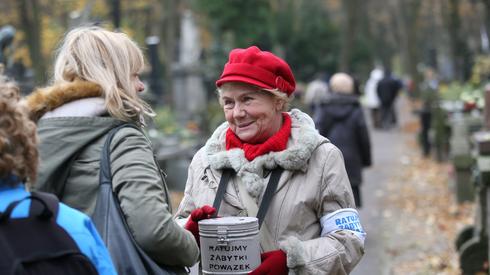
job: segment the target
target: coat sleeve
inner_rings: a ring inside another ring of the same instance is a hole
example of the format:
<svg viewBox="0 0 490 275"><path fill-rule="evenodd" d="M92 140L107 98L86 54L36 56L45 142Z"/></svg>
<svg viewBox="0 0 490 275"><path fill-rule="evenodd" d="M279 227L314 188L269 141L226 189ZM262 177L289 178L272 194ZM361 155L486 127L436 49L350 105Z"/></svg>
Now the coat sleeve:
<svg viewBox="0 0 490 275"><path fill-rule="evenodd" d="M289 274L349 274L355 266L360 260L364 253L363 241L352 232L348 230L336 230L323 237L307 240L301 240L301 236L290 236L283 241L280 245L281 249L287 253L287 263L289 270ZM324 161L323 175L320 185L318 211L318 218L320 223L320 218L342 208L355 208L354 201L348 178L346 173L342 156L340 151L336 147L332 147L333 149L328 152Z"/></svg>
<svg viewBox="0 0 490 275"><path fill-rule="evenodd" d="M199 151L193 159L188 169L188 175L185 187L184 196L181 202L175 215L175 217L179 224L185 224L189 215L190 215L191 211L197 208L196 204L193 198L192 192L195 182L197 181L198 173L195 169L196 169L196 160L199 156Z"/></svg>
<svg viewBox="0 0 490 275"><path fill-rule="evenodd" d="M199 257L199 249L192 234L177 224L174 220L170 211L167 190L162 179L159 169L155 162L150 142L142 133L134 129L128 128L122 130L117 133L111 145L111 164L113 179L113 188L116 193L130 229L136 241L148 255L158 263L173 266L191 266L197 262Z"/></svg>

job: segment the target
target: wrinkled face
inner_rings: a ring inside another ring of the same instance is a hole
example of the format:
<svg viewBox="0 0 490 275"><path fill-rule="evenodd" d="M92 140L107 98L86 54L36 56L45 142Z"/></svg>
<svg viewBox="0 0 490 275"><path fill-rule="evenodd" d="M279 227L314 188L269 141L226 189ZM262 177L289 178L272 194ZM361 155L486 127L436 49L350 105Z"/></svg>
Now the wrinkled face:
<svg viewBox="0 0 490 275"><path fill-rule="evenodd" d="M233 85L224 85L222 90L221 97L225 116L230 128L238 137L241 141L252 144L262 143L277 132L282 127L282 108L284 103L276 98L270 93L266 91L261 91L250 85L233 83Z"/></svg>

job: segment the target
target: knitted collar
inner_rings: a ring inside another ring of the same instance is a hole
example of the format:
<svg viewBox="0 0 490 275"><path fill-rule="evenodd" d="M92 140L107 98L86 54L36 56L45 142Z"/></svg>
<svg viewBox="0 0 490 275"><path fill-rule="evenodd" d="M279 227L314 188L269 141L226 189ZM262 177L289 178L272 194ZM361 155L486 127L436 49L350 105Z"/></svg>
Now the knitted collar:
<svg viewBox="0 0 490 275"><path fill-rule="evenodd" d="M283 113L283 124L279 131L269 138L264 142L260 144L251 144L242 142L229 127L226 134L226 150L234 149L235 148L239 148L243 150L248 161L251 161L257 157L266 154L270 152L277 152L286 149L287 145L288 139L291 133L291 118L287 113Z"/></svg>

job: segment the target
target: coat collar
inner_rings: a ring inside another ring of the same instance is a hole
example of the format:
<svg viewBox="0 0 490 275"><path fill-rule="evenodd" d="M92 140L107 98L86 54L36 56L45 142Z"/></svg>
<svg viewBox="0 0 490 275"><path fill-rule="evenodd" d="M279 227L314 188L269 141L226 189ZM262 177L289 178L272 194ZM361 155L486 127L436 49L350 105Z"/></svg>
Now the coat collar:
<svg viewBox="0 0 490 275"><path fill-rule="evenodd" d="M253 161L249 161L245 158L243 150L239 149L234 149L226 151L225 144L225 138L229 123L225 122L218 127L209 139L204 148L207 160L212 168L218 170L225 168L232 168L247 186L247 189L253 197L258 198L261 194L266 183L263 177L263 171L273 169L278 166L283 168L288 171L298 171L305 172L308 166L308 162L315 149L322 144L329 141L320 135L315 128L313 120L306 114L297 109L293 109L289 114L292 120L291 131L291 135L286 149L279 152L271 152L265 155L257 157Z"/></svg>
<svg viewBox="0 0 490 275"><path fill-rule="evenodd" d="M84 98L95 97L99 97L103 96L103 90L99 85L94 83L80 80L74 80L76 81L62 83L52 86L43 88L39 88L25 98L24 103L28 109L30 118L34 121L38 121L44 114L53 110L67 103Z"/></svg>

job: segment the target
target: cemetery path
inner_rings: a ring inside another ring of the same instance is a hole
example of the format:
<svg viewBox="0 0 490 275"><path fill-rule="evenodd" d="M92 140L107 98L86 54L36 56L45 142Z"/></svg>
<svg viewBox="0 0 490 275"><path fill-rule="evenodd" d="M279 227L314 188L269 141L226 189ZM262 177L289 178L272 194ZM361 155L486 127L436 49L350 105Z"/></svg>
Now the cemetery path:
<svg viewBox="0 0 490 275"><path fill-rule="evenodd" d="M441 274L453 275L460 274L457 252L454 247L454 241L459 231L466 225L473 223L474 211L474 203L457 205L448 183L452 167L446 163L438 163L430 159L422 158L416 139L418 124L417 117L412 114L411 104L406 97L401 96L397 102L397 107L400 126L389 131L371 130L371 139L373 154L373 166L363 171L364 181L362 188L363 206L360 210L361 221L368 235L365 244L365 255L351 274L356 275L376 275ZM174 212L182 198L183 192L171 191Z"/></svg>
<svg viewBox="0 0 490 275"><path fill-rule="evenodd" d="M416 142L418 127L417 117L412 114L411 104L405 96L396 101L400 126L389 131L371 130L371 139L373 154L373 166L363 171L364 181L362 188L363 206L360 211L361 220L368 235L365 244L365 256L351 274L358 275L427 274L460 274L457 253L454 247L454 239L461 228L473 222L473 204L457 205L448 185L451 168L448 163L437 163L430 159L424 159Z"/></svg>

